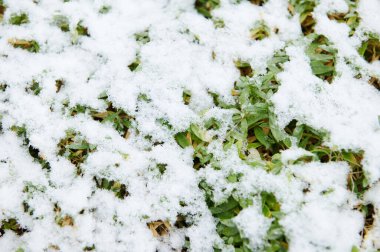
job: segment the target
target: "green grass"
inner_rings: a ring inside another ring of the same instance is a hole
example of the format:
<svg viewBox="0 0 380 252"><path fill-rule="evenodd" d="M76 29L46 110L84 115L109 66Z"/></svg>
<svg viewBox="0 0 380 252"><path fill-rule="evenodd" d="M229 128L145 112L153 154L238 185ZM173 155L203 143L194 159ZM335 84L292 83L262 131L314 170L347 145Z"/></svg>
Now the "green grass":
<svg viewBox="0 0 380 252"><path fill-rule="evenodd" d="M39 52L40 48L40 47L37 41L33 40L15 39L9 39L8 42L11 45L15 48L19 48L29 51L27 52L35 53Z"/></svg>
<svg viewBox="0 0 380 252"><path fill-rule="evenodd" d="M61 139L57 146L58 150L58 155L63 156L69 160L72 164L76 166L77 169L76 174L81 176L82 172L80 165L85 162L90 153L94 152L96 150L96 146L90 143L80 135L80 133L73 130L67 130L65 138Z"/></svg>
<svg viewBox="0 0 380 252"><path fill-rule="evenodd" d="M9 23L13 25L20 25L29 23L29 18L27 14L28 13L23 13L15 14L15 13L11 15L9 19Z"/></svg>
<svg viewBox="0 0 380 252"><path fill-rule="evenodd" d="M220 5L220 1L218 0L196 0L194 6L198 13L202 15L206 18L212 18L212 13L211 15L212 10L219 7Z"/></svg>
<svg viewBox="0 0 380 252"><path fill-rule="evenodd" d="M289 0L289 5L288 9L291 15L293 15L297 12L300 15L299 20L303 34L306 35L310 34L314 32L314 27L316 23L312 13L313 12L316 5L317 0Z"/></svg>
<svg viewBox="0 0 380 252"><path fill-rule="evenodd" d="M368 62L371 63L379 60L380 58L380 39L378 35L374 34L370 34L369 38L362 43L362 44L358 50L359 54Z"/></svg>
<svg viewBox="0 0 380 252"><path fill-rule="evenodd" d="M268 26L266 25L264 21L257 21L254 26L250 29L250 35L252 40L262 40L270 36L270 30Z"/></svg>
<svg viewBox="0 0 380 252"><path fill-rule="evenodd" d="M335 68L336 62L336 57L337 51L332 44L325 36L321 35L312 34L308 36L312 41L307 48L306 53L310 59L310 65L314 74L321 79L331 83L333 79L336 74Z"/></svg>
<svg viewBox="0 0 380 252"><path fill-rule="evenodd" d="M109 180L105 178L100 178L94 177L94 180L96 184L97 188L99 188L111 191L115 194L115 196L121 199L123 199L129 195L126 185L114 180Z"/></svg>

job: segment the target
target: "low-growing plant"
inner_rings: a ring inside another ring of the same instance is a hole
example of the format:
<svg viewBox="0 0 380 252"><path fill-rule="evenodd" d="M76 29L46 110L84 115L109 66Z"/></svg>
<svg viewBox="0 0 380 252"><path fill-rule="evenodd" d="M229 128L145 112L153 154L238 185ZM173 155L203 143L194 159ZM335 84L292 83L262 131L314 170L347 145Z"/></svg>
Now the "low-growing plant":
<svg viewBox="0 0 380 252"><path fill-rule="evenodd" d="M256 40L262 40L270 36L270 30L268 26L266 25L264 21L259 21L254 24L254 26L250 29L250 33L251 39Z"/></svg>
<svg viewBox="0 0 380 252"><path fill-rule="evenodd" d="M19 14L14 13L10 16L9 21L10 24L15 25L20 25L29 23L29 18L27 14L28 13L21 12L23 13L17 13Z"/></svg>
<svg viewBox="0 0 380 252"><path fill-rule="evenodd" d="M27 92L30 92L34 94L35 95L39 95L40 91L41 93L42 88L38 82L34 80L32 80L32 82L26 89Z"/></svg>
<svg viewBox="0 0 380 252"><path fill-rule="evenodd" d="M7 40L9 41L7 42L15 48L20 48L28 51L32 53L36 53L39 52L40 48L40 47L37 41L33 40L28 40L12 38L12 39Z"/></svg>
<svg viewBox="0 0 380 252"><path fill-rule="evenodd" d="M206 18L212 18L212 17L211 13L213 9L218 8L220 5L220 0L196 0L195 3L195 8L197 11L199 13L205 17Z"/></svg>
<svg viewBox="0 0 380 252"><path fill-rule="evenodd" d="M328 13L328 18L331 20L335 20L340 23L346 23L350 28L349 36L351 36L355 33L356 29L359 25L360 21L360 18L358 13L356 10L358 1L356 0L345 0L348 4L349 8L348 12L345 13L337 12Z"/></svg>
<svg viewBox="0 0 380 252"><path fill-rule="evenodd" d="M22 138L23 142L23 145L28 148L28 151L31 157L41 165L42 169L48 170L49 171L51 167L50 168L50 164L46 159L43 154L41 154L39 149L31 145L28 136L27 130L25 126L26 125L21 126L13 125L11 128L12 131L16 133L18 137Z"/></svg>
<svg viewBox="0 0 380 252"><path fill-rule="evenodd" d="M13 218L9 218L1 221L0 232L0 237L4 235L7 229L8 230L9 230L20 236L21 236L26 232L28 232L28 229L23 227L18 223L17 219Z"/></svg>
<svg viewBox="0 0 380 252"><path fill-rule="evenodd" d="M371 63L380 59L380 37L374 34L370 34L369 38L365 41L363 41L361 46L358 50L359 54L368 62Z"/></svg>
<svg viewBox="0 0 380 252"><path fill-rule="evenodd" d="M135 40L136 40L138 44L142 45L146 44L150 42L149 31L149 29L147 29L141 32L137 33L134 34L135 38Z"/></svg>
<svg viewBox="0 0 380 252"><path fill-rule="evenodd" d="M2 22L6 8L6 6L3 2L3 0L0 0L0 22Z"/></svg>
<svg viewBox="0 0 380 252"><path fill-rule="evenodd" d="M73 130L67 130L65 138L61 139L57 146L58 148L58 155L66 157L72 164L76 166L77 170L77 175L81 175L82 171L79 166L86 160L89 154L96 150L96 146L88 142L77 132Z"/></svg>
<svg viewBox="0 0 380 252"><path fill-rule="evenodd" d="M300 14L299 20L303 34L306 35L313 33L316 22L313 16L313 12L316 5L316 0L289 0L289 4L288 9L291 15L294 15L296 12Z"/></svg>
<svg viewBox="0 0 380 252"><path fill-rule="evenodd" d="M253 70L251 66L248 61L236 60L235 63L236 69L237 67L240 72L240 75L246 77L252 77L253 75Z"/></svg>
<svg viewBox="0 0 380 252"><path fill-rule="evenodd" d="M333 79L336 74L335 68L336 62L336 58L337 50L333 47L331 42L323 35L311 34L309 37L312 41L307 48L306 53L310 59L310 65L314 74L318 77L331 83Z"/></svg>
<svg viewBox="0 0 380 252"><path fill-rule="evenodd" d="M60 28L62 32L68 32L70 31L70 27L69 20L66 16L62 15L55 15L53 18L53 24Z"/></svg>
<svg viewBox="0 0 380 252"><path fill-rule="evenodd" d="M94 177L94 180L96 184L97 188L99 188L107 190L114 192L115 196L121 199L123 199L129 195L126 185L121 183L117 181L111 180L105 179L107 178L102 178Z"/></svg>
<svg viewBox="0 0 380 252"><path fill-rule="evenodd" d="M55 215L55 220L56 224L60 226L61 227L70 226L74 226L74 219L70 215L64 214L61 212L61 208L57 205L59 204L55 204L54 206L54 210L56 217Z"/></svg>

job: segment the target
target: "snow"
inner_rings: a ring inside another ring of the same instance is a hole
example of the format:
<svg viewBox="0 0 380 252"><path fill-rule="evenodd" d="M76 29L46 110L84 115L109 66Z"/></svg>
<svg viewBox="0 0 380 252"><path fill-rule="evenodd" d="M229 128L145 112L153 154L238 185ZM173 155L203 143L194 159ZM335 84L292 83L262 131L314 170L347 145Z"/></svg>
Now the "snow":
<svg viewBox="0 0 380 252"><path fill-rule="evenodd" d="M266 70L266 63L276 51L284 48L290 59L277 77L281 85L271 99L279 126L284 127L293 119L329 133L329 139L324 143L332 148L364 151L363 168L368 176L371 187L363 199L375 205L374 227L363 241L363 249L370 251L380 248L379 182L380 176L380 127L379 123L380 93L365 81L371 76L380 76L380 63L368 63L358 55L357 49L370 31L380 34L379 22L380 3L376 0L360 0L358 10L362 21L355 36L348 37L349 27L328 19L326 13L333 11L345 12L348 8L345 1L321 0L314 12L317 32L326 36L338 50L336 70L338 74L330 85L313 75L305 51L308 41L303 38L297 15L291 17L287 10L288 2L284 0L269 0L262 8L243 0L239 5L227 0L221 0L221 6L213 11L213 16L224 20L226 27L215 29L212 21L195 12L192 1L145 0L74 0L66 2L59 0L20 1L3 0L7 7L0 29L0 84L7 84L7 89L0 93L0 110L3 131L0 135L0 221L14 218L29 231L20 236L9 230L0 238L1 251L36 251L53 250L57 245L61 251L79 251L94 245L97 251L180 251L189 237L192 251L213 251L214 244L224 244L216 231L216 222L206 204L204 193L198 185L201 180L214 187L213 201L221 203L232 194L245 198L253 197L254 204L242 210L233 220L254 251L263 248L265 236L272 220L261 214L260 192L272 192L279 202L284 216L280 221L289 240L289 251L350 251L353 246L360 247L363 216L355 207L363 202L347 189L348 165L343 162L292 164L297 158L313 155L304 149L293 147L281 153L283 168L279 174L268 173L259 167L252 167L239 158L236 146L224 151L221 139L233 125L232 118L233 111L215 107L209 92L217 93L227 103L234 104L231 91L240 75L233 62L239 59L249 62L256 74ZM221 122L221 128L208 133L219 137L207 146L219 165L217 170L210 165L197 171L193 167L193 149L179 147L173 138L174 134L186 130L191 123L202 123L213 117ZM128 140L119 135L110 124L102 124L93 120L89 114L69 115L68 109L78 104L101 110L108 106L97 97L106 90L108 100L134 118L134 127ZM76 176L76 167L67 159L58 155L57 145L69 129L79 132L88 142L97 146L81 166L83 176ZM40 164L29 155L28 149L11 129L12 125L25 126L31 146L37 147L51 167L50 171L42 170ZM123 199L116 198L112 191L96 188L94 176L125 183L129 195ZM31 53L8 44L9 38L34 39L40 44L40 53ZM154 237L146 223L166 219L171 225L170 236ZM272 34L261 41L251 41L249 31L257 21L264 21ZM30 23L16 26L7 23L11 13L28 12ZM55 204L59 205L62 214L73 217L74 225L61 227L56 222ZM63 32L53 24L53 15L67 16L71 32ZM149 29L150 42L142 45L136 42L133 34ZM186 228L174 227L179 213L187 216L192 225ZM91 36L78 37L72 32L81 20ZM25 91L35 79L43 89L38 96ZM231 183L226 179L230 173L242 173L238 183ZM135 60L137 54L140 58L140 67L134 72L127 67ZM183 104L182 93L186 90L191 93L190 105ZM37 190L27 193L23 189L28 184L36 185ZM111 6L109 13L101 14L98 10L105 5ZM156 168L157 164L165 164L166 171L162 175ZM56 80L63 80L64 86L56 93ZM24 212L23 201L33 210L33 215ZM158 119L165 119L172 128L161 125ZM363 79L355 79L358 70L363 75ZM147 101L139 99L141 93L149 97ZM195 35L200 42L193 42Z"/></svg>

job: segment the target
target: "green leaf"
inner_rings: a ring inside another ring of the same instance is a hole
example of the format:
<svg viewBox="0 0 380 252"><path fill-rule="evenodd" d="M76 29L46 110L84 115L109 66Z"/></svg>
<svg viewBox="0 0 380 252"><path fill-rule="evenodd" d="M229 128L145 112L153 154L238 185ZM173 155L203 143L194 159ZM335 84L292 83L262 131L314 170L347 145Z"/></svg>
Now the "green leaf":
<svg viewBox="0 0 380 252"><path fill-rule="evenodd" d="M266 149L269 149L271 144L269 142L266 135L265 136L264 132L261 127L255 127L254 129L254 133L259 142L264 145Z"/></svg>
<svg viewBox="0 0 380 252"><path fill-rule="evenodd" d="M90 148L89 144L87 143L74 143L67 145L67 148L75 150L85 150Z"/></svg>
<svg viewBox="0 0 380 252"><path fill-rule="evenodd" d="M175 139L179 145L183 148L185 148L191 145L191 144L187 138L187 132L180 132L175 135Z"/></svg>

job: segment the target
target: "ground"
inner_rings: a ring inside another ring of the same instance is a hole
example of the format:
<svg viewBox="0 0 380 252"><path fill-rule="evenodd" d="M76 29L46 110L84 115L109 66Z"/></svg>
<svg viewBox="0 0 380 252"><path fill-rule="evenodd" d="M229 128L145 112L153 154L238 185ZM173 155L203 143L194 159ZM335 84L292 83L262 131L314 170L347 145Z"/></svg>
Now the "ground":
<svg viewBox="0 0 380 252"><path fill-rule="evenodd" d="M0 251L266 251L336 251L341 252L380 251L380 39L380 2L375 0L109 0L0 0Z"/></svg>

